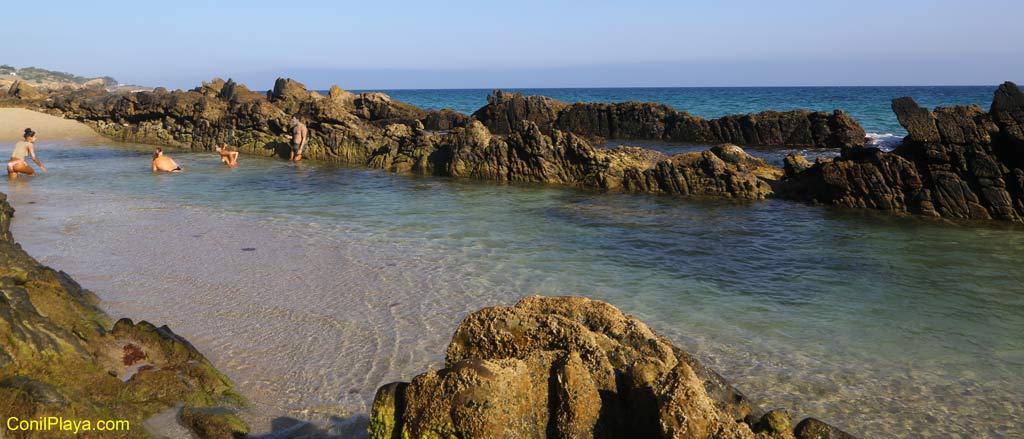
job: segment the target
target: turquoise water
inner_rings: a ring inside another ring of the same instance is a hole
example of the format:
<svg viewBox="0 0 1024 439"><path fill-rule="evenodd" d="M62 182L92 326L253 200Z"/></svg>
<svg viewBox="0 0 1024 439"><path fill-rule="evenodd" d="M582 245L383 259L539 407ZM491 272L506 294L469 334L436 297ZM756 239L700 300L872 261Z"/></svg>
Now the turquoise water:
<svg viewBox="0 0 1024 439"><path fill-rule="evenodd" d="M42 142L39 151L50 172L6 184L16 209L15 234L28 251L98 291L110 313L145 318L182 332L232 377L255 403L249 418L260 430L281 415L320 423L340 434L360 430L376 387L442 365L444 346L464 314L488 305L510 304L527 294L573 294L602 299L636 315L712 366L765 407L789 406L799 414L819 416L865 437L1024 437L1024 271L1024 228L998 224L962 224L808 206L780 201L746 203L689 201L667 196L628 195L541 185L515 185L385 173L373 170L243 157L239 169L224 168L213 154L174 153L187 172L179 175L151 175L148 148L128 146L69 146Z"/></svg>
<svg viewBox="0 0 1024 439"><path fill-rule="evenodd" d="M924 107L978 104L987 110L991 104L996 85L990 86L913 86L891 87L706 87L684 88L582 88L508 89L528 95L542 95L568 102L604 102L608 103L629 101L660 102L701 117L713 118L731 114L742 114L770 110L806 109L824 111L845 110L864 126L867 132L878 135L891 134L902 137L906 134L891 111L890 102L895 97L912 96ZM478 89L459 90L385 90L391 97L427 109L450 108L469 115L487 103L486 96L492 90Z"/></svg>

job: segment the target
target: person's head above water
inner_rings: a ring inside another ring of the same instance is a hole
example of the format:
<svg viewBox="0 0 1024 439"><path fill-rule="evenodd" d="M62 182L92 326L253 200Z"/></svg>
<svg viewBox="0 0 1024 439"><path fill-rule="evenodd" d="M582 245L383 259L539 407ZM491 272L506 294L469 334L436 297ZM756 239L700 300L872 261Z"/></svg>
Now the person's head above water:
<svg viewBox="0 0 1024 439"><path fill-rule="evenodd" d="M35 140L36 134L31 128L27 128L24 130L24 134L23 136L26 141L32 142Z"/></svg>
<svg viewBox="0 0 1024 439"><path fill-rule="evenodd" d="M162 148L158 147L154 149L154 153L153 155L154 159L159 157L163 155L163 151Z"/></svg>
<svg viewBox="0 0 1024 439"><path fill-rule="evenodd" d="M216 149L220 150L221 149L225 148L227 146L226 142L222 141L218 141L215 145Z"/></svg>

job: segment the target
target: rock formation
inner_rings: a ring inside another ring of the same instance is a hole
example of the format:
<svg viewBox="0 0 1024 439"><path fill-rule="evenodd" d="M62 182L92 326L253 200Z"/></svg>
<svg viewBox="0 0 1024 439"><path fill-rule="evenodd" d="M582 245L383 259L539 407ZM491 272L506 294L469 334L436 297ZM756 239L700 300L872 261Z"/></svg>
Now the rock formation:
<svg viewBox="0 0 1024 439"><path fill-rule="evenodd" d="M166 327L123 319L112 325L107 316L96 307L97 299L93 293L83 289L66 274L43 266L28 255L13 241L9 229L12 211L4 194L0 194L0 335L0 413L28 421L43 416L57 416L75 420L125 419L130 421L130 431L118 432L119 437L148 437L141 420L158 412L183 404L192 413L204 413L211 407L234 407L244 402L233 391L231 381L219 372L189 343ZM220 428L221 435L201 435L208 438L229 438L236 432L244 431L244 423L223 408L214 420L232 425L232 435L222 434L227 428ZM19 432L7 432L12 437L54 437L63 435L53 431L23 435Z"/></svg>
<svg viewBox="0 0 1024 439"><path fill-rule="evenodd" d="M783 197L833 205L870 208L947 218L996 219L1021 222L1024 217L1024 94L1014 83L1008 82L998 87L989 113L975 105L938 108L932 111L922 108L910 97L895 99L892 104L893 111L908 133L902 145L890 153L871 148L845 148L840 158L820 162L803 170L795 169L778 192Z"/></svg>
<svg viewBox="0 0 1024 439"><path fill-rule="evenodd" d="M506 181L555 183L629 191L753 199L767 198L773 192L767 179L779 177L783 172L736 149L729 157L721 157L713 150L668 157L658 152L632 147L609 149L595 148L584 138L551 128L545 121L552 101L545 98L523 98L525 115L537 110L538 116L520 117L519 109L508 113L510 125L498 136L482 123L449 110L427 111L393 100L384 93L353 94L334 86L326 97L307 90L302 84L282 77L266 95L252 92L232 81L215 79L189 92L158 90L128 94L112 94L83 89L56 97L47 104L48 111L85 122L103 134L125 141L177 146L197 150L210 150L215 142L223 139L247 153L287 156L287 134L292 115L305 119L311 132L306 155L311 158L373 167L398 172L411 172ZM499 108L495 100L490 107Z"/></svg>
<svg viewBox="0 0 1024 439"><path fill-rule="evenodd" d="M568 104L542 97L496 91L471 118L449 110L429 111L396 101L382 93L352 94L335 85L325 97L290 79L281 78L267 94L253 92L236 82L216 79L191 91L114 93L91 87L52 94L49 100L21 103L86 123L100 133L124 141L209 150L222 139L248 154L287 156L291 116L303 118L310 130L306 158L366 166L393 171L520 182L540 182L592 187L609 190L757 200L774 197L813 203L951 218L996 219L1020 222L1024 216L1024 165L1021 92L1012 82L1001 86L988 114L977 107L941 108L929 113L909 98L894 100L893 109L909 133L901 147L890 153L864 146L864 130L844 112L772 111L704 120L656 103ZM813 163L795 155L785 158L783 170L751 157L735 146L723 146L669 157L659 152L635 147L604 148L591 146L594 137L665 140L707 143L840 148L841 158Z"/></svg>
<svg viewBox="0 0 1024 439"><path fill-rule="evenodd" d="M788 412L779 409L764 413L716 373L639 321L604 302L574 297L527 297L513 307L489 307L468 316L458 328L446 353L445 369L420 374L410 382L385 385L378 390L371 413L370 434L373 439L448 437L475 438L516 437L555 438L623 438L632 437L688 439L719 438L794 438L801 439L850 437L836 428L815 420L806 420L793 430Z"/></svg>
<svg viewBox="0 0 1024 439"><path fill-rule="evenodd" d="M769 111L744 115L734 115L708 120L678 111L667 105L656 103L629 102L612 104L598 103L577 103L572 105L541 96L527 96L498 90L488 97L488 105L475 112L473 117L481 121L494 133L507 134L520 121L533 121L545 132L556 129L591 138L653 140L703 144L731 143L745 145L801 147L843 148L865 145L865 132L859 124L839 109L831 113L798 110L783 112Z"/></svg>

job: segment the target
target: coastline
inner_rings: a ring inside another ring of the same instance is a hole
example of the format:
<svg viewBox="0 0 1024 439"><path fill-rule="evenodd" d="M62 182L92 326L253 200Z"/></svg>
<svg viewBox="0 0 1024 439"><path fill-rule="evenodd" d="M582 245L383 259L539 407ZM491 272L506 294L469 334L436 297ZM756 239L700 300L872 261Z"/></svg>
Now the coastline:
<svg viewBox="0 0 1024 439"><path fill-rule="evenodd" d="M17 230L43 262L64 268L102 294L115 315L134 315L179 328L259 406L261 395L281 409L262 421L244 417L257 432L280 416L333 424L329 418L365 413L377 385L439 367L446 339L464 316L487 305L512 304L524 294L581 293L621 306L725 374L757 400L793 408L795 414L821 416L851 431L878 434L914 427L915 431L979 433L1013 414L990 405L1020 385L1011 378L1002 391L974 378L959 365L988 357L986 351L968 350L893 363L882 360L936 345L931 338L909 347L886 334L906 334L905 329L934 326L930 316L951 310L931 307L871 326L859 309L901 310L892 304L942 302L998 318L1007 314L985 306L984 285L952 294L956 265L984 278L1011 275L999 262L1021 246L1009 227L969 228L866 212L848 217L829 210L770 200L755 210L741 203L678 203L668 197L617 195L544 185L508 185L389 174L378 170L311 164L297 167L278 160L250 158L238 169L223 168L212 153L176 153L191 173L179 176L150 176L145 149L100 146L68 151L64 156L81 158L76 168L44 145L58 171L19 186L24 218L50 218ZM846 285L836 279L897 275L899 281ZM647 257L637 244L680 246L681 251ZM202 195L245 186L249 200ZM629 232L641 224L672 224L652 235ZM572 243L593 234L608 234L595 246L577 247ZM95 167L116 171L117 179L87 177ZM510 252L515 248L565 248L567 252ZM639 250L615 252L597 260L584 257L613 248ZM930 358L955 368L913 366ZM963 382L963 391L947 393L946 380ZM935 409L947 414L943 422L924 422ZM984 374L995 383L1006 379L1004 369ZM910 389L921 396L902 402L899 395ZM1012 291L1015 284L1001 283L990 288ZM326 206L336 206L342 217L327 215ZM921 264L921 256L950 254ZM832 252L812 252L821 245L835 246ZM301 207L305 214L288 214L289 206ZM729 218L717 226L703 218ZM831 323L800 330L825 318ZM780 276L794 279L781 284L771 280ZM539 223L551 233L534 234ZM634 216L648 210L665 215ZM449 215L461 221L435 221ZM834 266L854 268L837 274ZM838 304L827 296L847 297Z"/></svg>
<svg viewBox="0 0 1024 439"><path fill-rule="evenodd" d="M211 213L205 209L192 212L187 208L174 217L186 220L192 227L176 227L162 215L168 210L152 205L136 212L122 211L102 225L86 218L77 218L70 224L57 221L73 235L84 234L75 224L84 222L92 233L109 236L103 229L121 229L119 241L109 242L110 248L118 248L127 260L148 260L144 265L157 264L165 268L141 280L136 274L113 280L114 284L129 284L103 291L118 291L129 296L108 295L107 306L120 311L168 322L180 328L199 346L208 346L214 364L223 364L237 382L239 390L254 389L258 392L269 390L275 376L294 375L297 366L321 370L334 376L356 378L357 382L313 381L300 388L287 390L283 393L294 397L316 389L316 396L325 398L345 393L353 384L377 388L378 383L407 378L421 371L424 363L390 347L395 341L376 339L378 328L363 325L354 320L339 327L345 320L330 324L327 315L338 315L337 308L358 306L365 298L357 295L345 301L325 290L316 307L325 312L311 345L294 335L308 332L311 328L298 326L300 314L283 310L291 297L279 295L283 288L260 276L247 282L236 276L219 279L219 274L201 267L215 264L220 252L206 256L201 252L189 256L190 262L165 265L148 253L142 253L129 243L141 238L131 225L143 222L150 228L164 230L170 241L188 242L198 226L205 236L227 236L227 229L199 226L218 223L249 228L247 224L230 215L205 221ZM367 290L371 297L381 294L401 303L400 308L391 308L398 320L413 324L420 320L433 330L419 336L433 340L428 346L443 346L460 320L473 310L503 302L490 295L476 297L452 309L439 310L431 297L420 298L432 304L399 311L416 304L396 297L398 293L380 289L382 285ZM357 432L365 428L370 404L366 401L363 409L353 412L346 408L329 404L283 413L275 411L272 416L249 417L244 410L240 414L257 433L273 424L280 428L283 417L290 417L296 426L302 424L297 420L310 421L325 431ZM386 275L388 268L358 263L370 252L380 252L380 243L365 242L366 249L356 250L350 242L344 246L356 254L350 257L315 254L308 262L325 259L350 268L333 274L338 279ZM321 363L313 357L299 362L290 361L288 346L298 343L306 349L329 352L326 358L338 358L337 363ZM256 255L268 248L281 248L280 243L300 238L292 235L281 241L275 238L275 227L265 224L254 228L266 239L257 244ZM261 317L262 322L250 328L239 323L236 314ZM373 347L386 349L377 355L355 358L345 352L360 351ZM323 264L315 264L296 274L300 279L328 269ZM201 315L199 326L188 325L176 315ZM443 361L438 352L431 352L428 367L438 367ZM250 242L244 241L211 245L215 247L226 246L234 251ZM81 245L63 246L50 253L78 252ZM402 369L389 371L382 363L407 362ZM36 209L53 210L39 205L25 214L50 217ZM266 259L246 260L243 265L266 266ZM75 270L91 270L89 260L70 267ZM112 281L86 276L84 280L101 285ZM196 296L196 291L219 291L211 297ZM169 260L178 260L186 254L173 253L166 256ZM345 288L346 296L359 293L360 288ZM429 283L420 286L427 291L441 286ZM250 360L252 356L270 356L257 363ZM276 257L292 257L292 252L277 252ZM514 295L504 299L509 306L519 297ZM75 242L83 238L64 237L63 242ZM260 396L245 392L258 405ZM273 401L278 407L287 406L288 401ZM305 287L321 291L315 282ZM267 337L265 330L282 337ZM146 287L150 284L169 285L165 287ZM343 363L348 374L337 368ZM245 297L245 303L237 303L238 297ZM53 226L39 225L47 231ZM241 269L232 264L224 268ZM270 393L280 395L282 388ZM84 199L91 204L99 200ZM388 372L381 377L379 369ZM44 253L43 259L54 258ZM362 333L373 337L355 336ZM140 265L135 271L145 271ZM268 313L264 308L278 311Z"/></svg>
<svg viewBox="0 0 1024 439"><path fill-rule="evenodd" d="M204 151L220 140L236 145L240 152L266 156L288 157L287 135L292 114L308 120L311 138L305 156L322 161L359 165L396 172L515 182L537 182L596 188L611 192L655 193L694 198L724 198L755 201L769 198L940 218L1024 222L1024 164L1012 151L1024 121L1024 93L1010 81L997 88L989 113L976 106L959 106L928 111L908 96L892 100L892 110L909 134L891 153L868 145L867 132L844 112L772 111L705 119L653 102L593 103L565 103L545 97L496 92L470 117L451 110L424 110L377 93L352 94L334 85L325 97L290 79L278 78L273 90L261 95L231 80L216 79L192 90L170 92L160 87L151 92L116 94L90 89L55 94L44 100L16 97L13 103L84 121L102 134L127 142L160 144ZM811 161L797 153L789 154L781 168L749 155L739 146L724 142L777 147L826 147L839 150L839 157ZM657 140L720 144L707 150L672 155L638 147L596 148L606 139Z"/></svg>

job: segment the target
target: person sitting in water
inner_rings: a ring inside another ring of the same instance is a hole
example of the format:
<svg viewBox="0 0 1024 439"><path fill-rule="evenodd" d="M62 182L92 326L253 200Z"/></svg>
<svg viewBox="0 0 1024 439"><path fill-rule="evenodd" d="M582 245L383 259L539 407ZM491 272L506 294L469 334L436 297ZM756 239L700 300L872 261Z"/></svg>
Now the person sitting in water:
<svg viewBox="0 0 1024 439"><path fill-rule="evenodd" d="M303 124L297 116L291 120L294 126L292 136L290 161L301 161L303 153L308 141L308 129L304 123Z"/></svg>
<svg viewBox="0 0 1024 439"><path fill-rule="evenodd" d="M162 172L178 173L183 172L183 169L172 159L164 154L162 148L157 147L154 151L154 157L152 161L152 171L155 172L161 171Z"/></svg>
<svg viewBox="0 0 1024 439"><path fill-rule="evenodd" d="M234 167L238 165L237 160L239 153L236 151L230 151L228 146L225 142L221 141L216 144L216 150L221 158L222 162L226 164L231 167Z"/></svg>
<svg viewBox="0 0 1024 439"><path fill-rule="evenodd" d="M7 165L7 171L9 179L16 179L20 173L30 176L34 175L35 171L25 160L25 156L30 156L32 161L43 171L46 172L46 167L42 165L35 153L34 144L36 140L36 133L30 128L26 128L24 132L24 141L17 142Z"/></svg>

